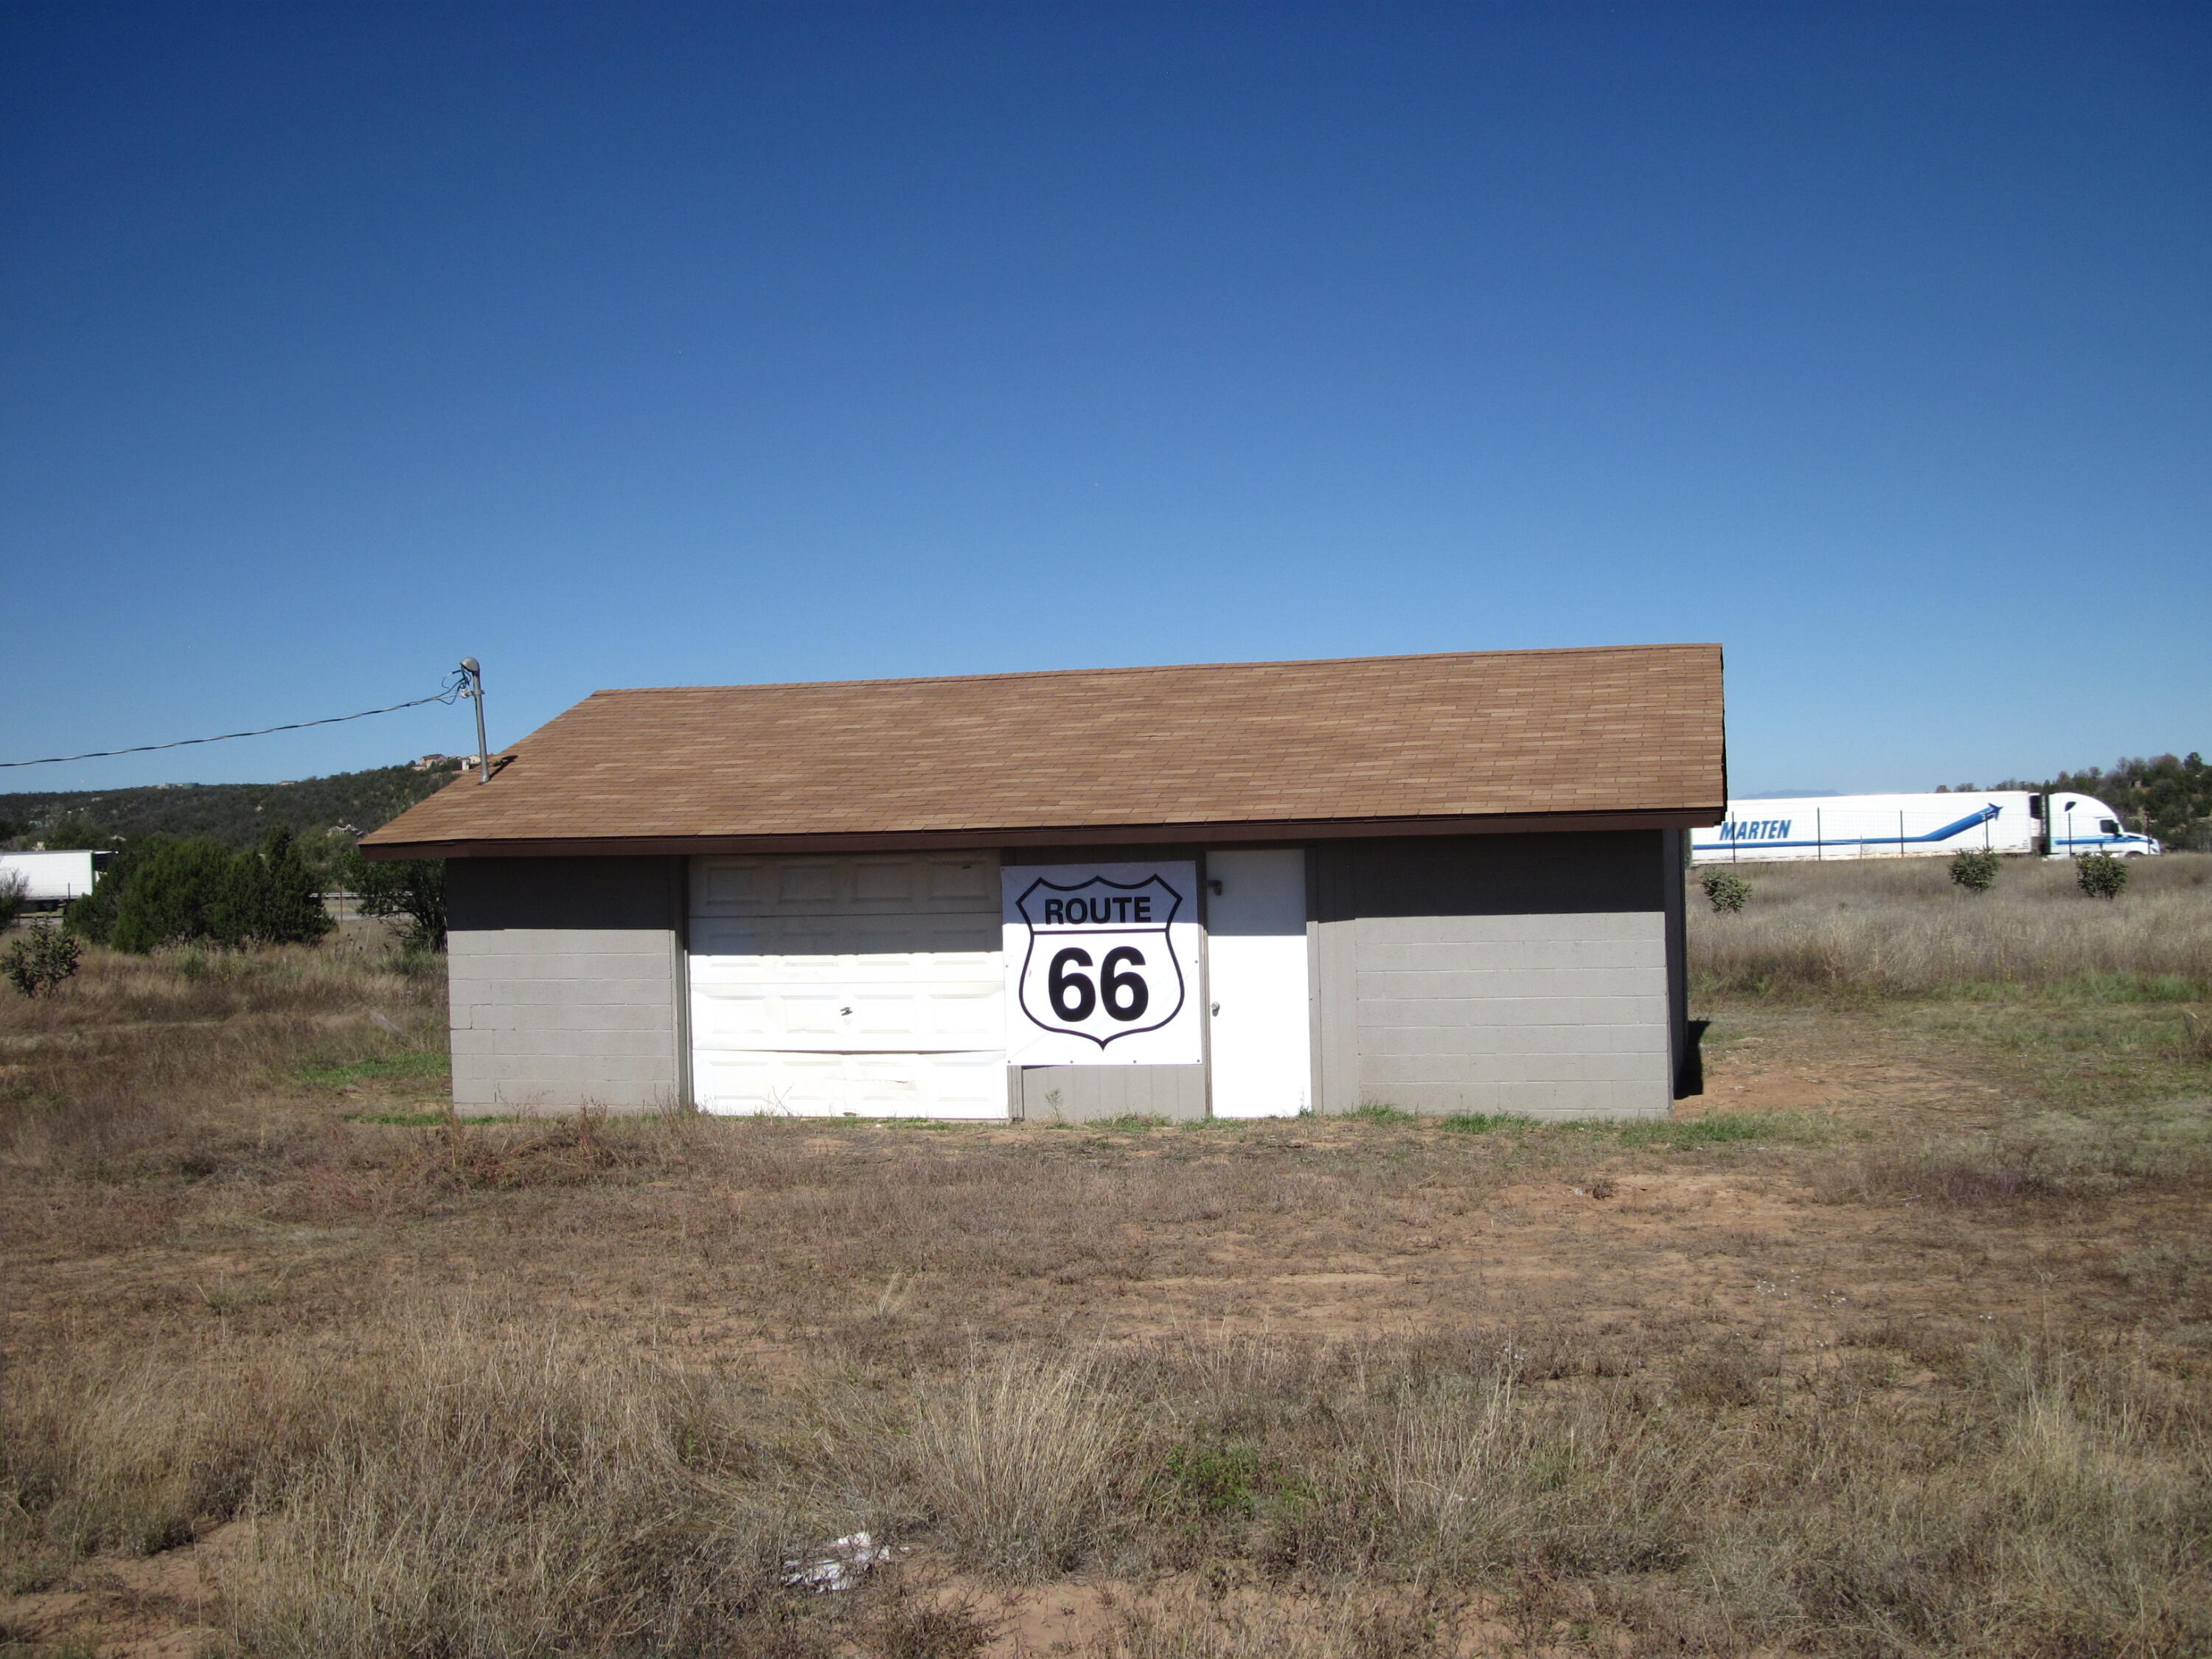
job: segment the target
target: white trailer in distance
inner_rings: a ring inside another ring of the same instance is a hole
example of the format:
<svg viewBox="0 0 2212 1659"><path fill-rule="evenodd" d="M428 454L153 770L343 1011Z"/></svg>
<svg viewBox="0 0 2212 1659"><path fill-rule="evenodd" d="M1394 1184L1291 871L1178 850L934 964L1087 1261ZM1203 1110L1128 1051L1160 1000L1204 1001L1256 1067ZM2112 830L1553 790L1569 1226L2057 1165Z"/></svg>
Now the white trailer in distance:
<svg viewBox="0 0 2212 1659"><path fill-rule="evenodd" d="M0 853L0 886L21 882L22 903L29 910L58 909L89 892L115 855L108 851L43 851L36 852Z"/></svg>
<svg viewBox="0 0 2212 1659"><path fill-rule="evenodd" d="M2063 790L2049 797L2021 792L1990 791L1730 800L1723 823L1691 832L1692 864L1790 860L1821 860L1949 855L1966 849L2067 858L2100 852L2122 856L2155 854L2163 849L2155 838L2124 830L2118 811L2095 798Z"/></svg>

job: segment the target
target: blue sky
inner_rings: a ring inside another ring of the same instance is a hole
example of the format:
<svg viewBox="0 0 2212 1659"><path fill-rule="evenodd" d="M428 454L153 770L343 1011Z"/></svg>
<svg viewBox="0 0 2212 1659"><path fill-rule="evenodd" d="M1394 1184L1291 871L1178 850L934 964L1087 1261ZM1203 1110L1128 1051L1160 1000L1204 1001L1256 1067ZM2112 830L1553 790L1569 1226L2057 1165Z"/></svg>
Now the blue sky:
<svg viewBox="0 0 2212 1659"><path fill-rule="evenodd" d="M1740 790L1914 788L2212 745L2212 12L2200 6L472 5L86 6L0 8L0 556L9 593L0 759L104 748L348 712L429 692L460 655L483 659L495 740L511 740L596 688L1717 638L1728 647L1732 778ZM438 708L302 734L0 775L6 790L304 776L471 746L466 710Z"/></svg>

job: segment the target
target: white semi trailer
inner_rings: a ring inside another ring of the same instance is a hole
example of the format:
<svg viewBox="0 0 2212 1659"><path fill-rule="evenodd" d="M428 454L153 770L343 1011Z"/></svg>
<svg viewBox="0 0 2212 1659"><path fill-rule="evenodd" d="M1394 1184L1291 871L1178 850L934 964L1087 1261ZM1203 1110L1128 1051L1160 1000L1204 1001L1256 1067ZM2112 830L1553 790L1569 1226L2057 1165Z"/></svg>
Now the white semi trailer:
<svg viewBox="0 0 2212 1659"><path fill-rule="evenodd" d="M2022 792L1991 791L1731 800L1723 824L1692 832L1692 863L1944 855L1968 849L2063 857L2102 852L2126 857L2160 853L2157 839L2124 831L2117 811L2096 799L2063 790L2047 797Z"/></svg>
<svg viewBox="0 0 2212 1659"><path fill-rule="evenodd" d="M20 880L25 907L34 909L57 908L89 892L115 854L106 851L0 853L0 884Z"/></svg>

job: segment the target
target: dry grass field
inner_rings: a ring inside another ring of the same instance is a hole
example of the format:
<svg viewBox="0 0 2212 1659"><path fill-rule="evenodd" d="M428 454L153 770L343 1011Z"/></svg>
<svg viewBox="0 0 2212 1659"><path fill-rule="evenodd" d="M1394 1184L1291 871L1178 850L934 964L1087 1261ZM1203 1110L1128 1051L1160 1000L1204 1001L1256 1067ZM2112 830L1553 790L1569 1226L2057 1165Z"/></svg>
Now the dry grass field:
<svg viewBox="0 0 2212 1659"><path fill-rule="evenodd" d="M461 1123L443 1112L442 986L361 933L318 951L136 959L100 955L58 1000L0 1002L1 1653L191 1656L850 1655L909 1659L1064 1652L1109 1659L1613 1654L2205 1654L2212 1638L2212 857L2146 860L2117 903L2082 899L2059 870L2013 863L1984 898L1949 888L1940 863L1753 868L1750 907L1692 927L1707 1088L1668 1122L1609 1126L1404 1119L1379 1100L1356 1118L1221 1126L957 1127L693 1119Z"/></svg>

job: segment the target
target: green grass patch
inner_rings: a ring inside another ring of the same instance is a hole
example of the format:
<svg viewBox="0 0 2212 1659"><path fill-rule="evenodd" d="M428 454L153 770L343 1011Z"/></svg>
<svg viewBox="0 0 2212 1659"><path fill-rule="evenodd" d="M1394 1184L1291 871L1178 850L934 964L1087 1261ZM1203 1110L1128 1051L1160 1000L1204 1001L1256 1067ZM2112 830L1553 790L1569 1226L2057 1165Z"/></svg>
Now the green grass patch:
<svg viewBox="0 0 2212 1659"><path fill-rule="evenodd" d="M1482 1134L1506 1129L1527 1129L1538 1127L1535 1120L1513 1114L1492 1114L1473 1112L1449 1115L1438 1120L1439 1127L1455 1133L1472 1134Z"/></svg>
<svg viewBox="0 0 2212 1659"><path fill-rule="evenodd" d="M1386 1103L1370 1102L1363 1103L1346 1115L1347 1117L1376 1123L1407 1124L1416 1121L1415 1115L1406 1112Z"/></svg>
<svg viewBox="0 0 2212 1659"><path fill-rule="evenodd" d="M339 1087L383 1082L422 1081L447 1077L451 1066L447 1055L437 1053L400 1053L349 1061L311 1063L300 1068L297 1075L304 1081L325 1086Z"/></svg>
<svg viewBox="0 0 2212 1659"><path fill-rule="evenodd" d="M1719 1146L1808 1139L1804 1124L1793 1115L1771 1113L1715 1114L1687 1120L1629 1120L1589 1126L1617 1139L1624 1147L1683 1150Z"/></svg>
<svg viewBox="0 0 2212 1659"><path fill-rule="evenodd" d="M1255 1514L1263 1474L1257 1450L1248 1444L1234 1443L1224 1445L1175 1447L1169 1451L1156 1478L1155 1487L1170 1508L1203 1516L1248 1519Z"/></svg>
<svg viewBox="0 0 2212 1659"><path fill-rule="evenodd" d="M1789 1113L1737 1113L1686 1119L1589 1119L1549 1121L1516 1114L1458 1113L1436 1120L1438 1127L1458 1134L1480 1135L1513 1133L1527 1148L1594 1137L1617 1141L1623 1148L1676 1150L1774 1141L1808 1142L1828 1138L1830 1127L1805 1115Z"/></svg>
<svg viewBox="0 0 2212 1659"><path fill-rule="evenodd" d="M2115 999L2033 1006L2014 1003L1964 1004L1917 1011L1904 1020L1907 1029L1949 1049L1976 1048L2026 1091L2051 1104L2091 1112L2212 1090L2212 1046L2204 1035L2212 1008L2148 998L2130 1001Z"/></svg>

